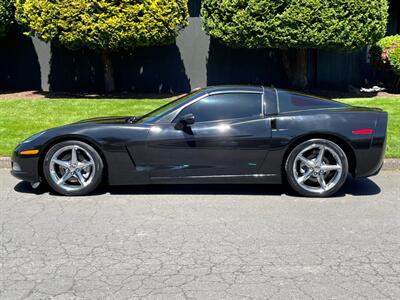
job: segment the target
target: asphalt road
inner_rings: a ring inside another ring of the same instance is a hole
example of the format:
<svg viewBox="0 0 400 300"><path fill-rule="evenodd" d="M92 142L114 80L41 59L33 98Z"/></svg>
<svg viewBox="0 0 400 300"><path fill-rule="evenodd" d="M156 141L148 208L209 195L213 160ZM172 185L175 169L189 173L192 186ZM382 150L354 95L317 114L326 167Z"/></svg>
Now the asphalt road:
<svg viewBox="0 0 400 300"><path fill-rule="evenodd" d="M344 191L335 198L325 199L305 199L286 194L282 186L165 186L104 188L95 196L72 198L55 196L44 190L33 191L30 186L11 177L6 170L0 170L0 224L0 299L7 299L71 299L75 298L92 299L106 298L117 299L154 298L161 299L400 299L400 172L386 171L371 179L349 180Z"/></svg>

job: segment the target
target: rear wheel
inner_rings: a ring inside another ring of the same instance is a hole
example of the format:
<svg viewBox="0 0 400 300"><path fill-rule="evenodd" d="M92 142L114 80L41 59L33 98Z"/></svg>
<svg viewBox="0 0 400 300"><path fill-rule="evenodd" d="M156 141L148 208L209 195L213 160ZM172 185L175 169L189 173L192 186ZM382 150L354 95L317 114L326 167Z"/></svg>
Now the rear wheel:
<svg viewBox="0 0 400 300"><path fill-rule="evenodd" d="M338 191L344 184L348 175L348 161L345 153L338 145L331 141L323 139L313 139L302 143L292 150L287 159L285 169L288 182L293 189L301 195L311 197L327 197L332 195Z"/></svg>
<svg viewBox="0 0 400 300"><path fill-rule="evenodd" d="M101 158L95 149L89 145L80 141L66 141L55 145L48 151L45 157L43 165L43 173L47 182L53 190L62 195L75 196L85 195L95 190L102 181L103 173L103 163Z"/></svg>

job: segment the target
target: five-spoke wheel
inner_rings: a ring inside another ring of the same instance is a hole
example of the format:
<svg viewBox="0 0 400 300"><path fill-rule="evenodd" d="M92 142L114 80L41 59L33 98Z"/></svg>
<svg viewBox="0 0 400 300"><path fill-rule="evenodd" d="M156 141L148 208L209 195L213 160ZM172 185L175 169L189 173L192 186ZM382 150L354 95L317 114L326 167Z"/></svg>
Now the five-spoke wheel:
<svg viewBox="0 0 400 300"><path fill-rule="evenodd" d="M331 141L322 139L314 139L302 143L293 149L289 155L286 164L286 173L288 181L293 189L302 195L307 196L325 197L333 194L341 188L347 178L348 170L348 163L346 155L342 149L336 144Z"/></svg>
<svg viewBox="0 0 400 300"><path fill-rule="evenodd" d="M94 148L85 143L78 141L66 141L55 145L48 151L44 160L43 172L47 182L56 192L66 195L83 195L92 191L98 186L102 179L103 165L102 161L99 155Z"/></svg>

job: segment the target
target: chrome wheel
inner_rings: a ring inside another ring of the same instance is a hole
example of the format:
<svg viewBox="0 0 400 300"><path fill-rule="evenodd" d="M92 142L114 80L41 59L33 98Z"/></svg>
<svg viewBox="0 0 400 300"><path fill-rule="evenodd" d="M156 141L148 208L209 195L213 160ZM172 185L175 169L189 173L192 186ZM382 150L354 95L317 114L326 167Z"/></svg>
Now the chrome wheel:
<svg viewBox="0 0 400 300"><path fill-rule="evenodd" d="M334 189L341 180L343 171L343 166L339 154L331 147L322 144L314 143L300 151L295 158L294 161L292 170L294 178L299 186L306 191L314 193L322 194L331 190Z"/></svg>
<svg viewBox="0 0 400 300"><path fill-rule="evenodd" d="M96 169L94 159L90 153L82 147L77 145L69 145L61 148L54 153L51 157L49 165L49 175L54 184L66 191L79 191L87 187L92 181L95 175Z"/></svg>

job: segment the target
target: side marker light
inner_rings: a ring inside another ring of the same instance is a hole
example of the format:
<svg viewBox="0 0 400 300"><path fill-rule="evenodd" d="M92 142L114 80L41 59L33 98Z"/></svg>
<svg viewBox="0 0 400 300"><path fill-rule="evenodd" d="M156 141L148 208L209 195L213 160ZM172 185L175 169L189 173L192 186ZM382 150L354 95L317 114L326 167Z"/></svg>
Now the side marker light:
<svg viewBox="0 0 400 300"><path fill-rule="evenodd" d="M352 134L357 135L371 135L373 132L373 130L368 128L367 129L363 129L355 130L352 131Z"/></svg>
<svg viewBox="0 0 400 300"><path fill-rule="evenodd" d="M18 154L23 155L37 155L39 152L39 150L24 150L26 151L22 151Z"/></svg>

